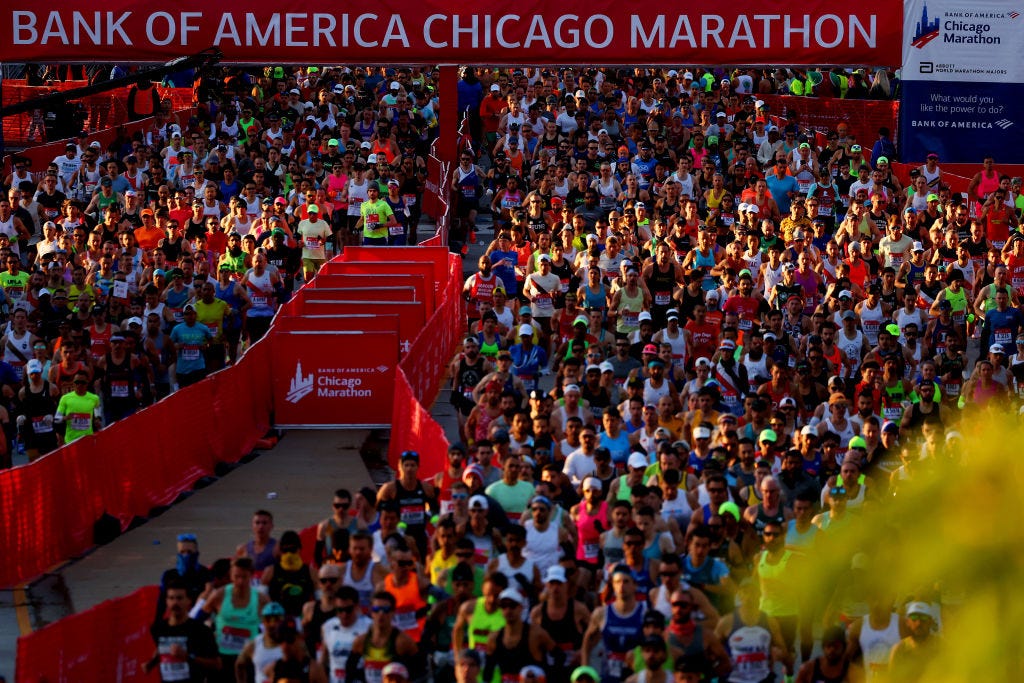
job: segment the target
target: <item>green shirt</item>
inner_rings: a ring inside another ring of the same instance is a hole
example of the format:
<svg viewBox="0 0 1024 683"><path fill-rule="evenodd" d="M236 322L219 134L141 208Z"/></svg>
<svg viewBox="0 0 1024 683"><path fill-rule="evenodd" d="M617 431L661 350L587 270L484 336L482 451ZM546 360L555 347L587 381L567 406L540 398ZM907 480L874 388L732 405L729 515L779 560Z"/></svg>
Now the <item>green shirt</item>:
<svg viewBox="0 0 1024 683"><path fill-rule="evenodd" d="M374 239L386 238L388 234L387 227L389 218L394 214L389 204L381 198L374 202L367 200L363 201L360 206L360 213L363 220L363 231L364 237Z"/></svg>
<svg viewBox="0 0 1024 683"><path fill-rule="evenodd" d="M502 479L485 488L485 493L496 500L509 515L518 515L524 512L534 494L534 487L531 483L520 480L512 485L506 484Z"/></svg>
<svg viewBox="0 0 1024 683"><path fill-rule="evenodd" d="M100 406L100 398L90 391L81 396L75 392L71 392L62 396L57 407L57 412L65 417L65 442L69 443L94 432L93 427L93 421L94 411Z"/></svg>

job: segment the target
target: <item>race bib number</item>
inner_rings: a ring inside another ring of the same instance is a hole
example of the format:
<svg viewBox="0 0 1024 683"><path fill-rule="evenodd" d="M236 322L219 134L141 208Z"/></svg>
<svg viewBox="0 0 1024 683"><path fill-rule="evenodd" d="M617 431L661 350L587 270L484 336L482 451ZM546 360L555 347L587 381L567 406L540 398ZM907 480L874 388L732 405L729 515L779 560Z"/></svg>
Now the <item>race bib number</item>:
<svg viewBox="0 0 1024 683"><path fill-rule="evenodd" d="M589 561L598 559L600 547L600 543L584 543L583 550L584 558Z"/></svg>
<svg viewBox="0 0 1024 683"><path fill-rule="evenodd" d="M393 620L393 626L399 630L408 631L415 630L418 624L415 611L396 611Z"/></svg>
<svg viewBox="0 0 1024 683"><path fill-rule="evenodd" d="M6 290L8 296L12 301L17 302L21 301L24 296L24 289L20 287L11 287Z"/></svg>
<svg viewBox="0 0 1024 683"><path fill-rule="evenodd" d="M626 655L623 653L614 652L607 654L606 665L609 676L614 679L621 679L626 668L625 663Z"/></svg>
<svg viewBox="0 0 1024 683"><path fill-rule="evenodd" d="M172 316L176 323L180 323L184 321L183 314L183 308L171 308Z"/></svg>
<svg viewBox="0 0 1024 683"><path fill-rule="evenodd" d="M400 236L404 235L404 227L400 225L398 226L389 226L388 231L389 235L394 236Z"/></svg>
<svg viewBox="0 0 1024 683"><path fill-rule="evenodd" d="M72 430L79 431L86 431L91 428L92 416L88 414L78 413L73 413L69 415L69 421Z"/></svg>
<svg viewBox="0 0 1024 683"><path fill-rule="evenodd" d="M750 331L752 328L752 321L745 319L741 318L738 323L738 329L745 331Z"/></svg>
<svg viewBox="0 0 1024 683"><path fill-rule="evenodd" d="M201 355L201 349L198 345L192 344L183 346L181 354L183 359L186 360L198 360Z"/></svg>
<svg viewBox="0 0 1024 683"><path fill-rule="evenodd" d="M993 337L994 343L1005 344L1011 343L1012 339L1012 334L1010 330L1005 328L999 328L994 331Z"/></svg>
<svg viewBox="0 0 1024 683"><path fill-rule="evenodd" d="M895 406L891 407L883 407L883 414L886 419L899 422L902 416L903 408L902 406Z"/></svg>
<svg viewBox="0 0 1024 683"><path fill-rule="evenodd" d="M159 658L159 668L162 681L187 681L190 677L190 671L186 656L176 656L169 653L161 652Z"/></svg>
<svg viewBox="0 0 1024 683"><path fill-rule="evenodd" d="M114 398L128 398L130 394L130 389L128 381L115 381L111 383L111 396Z"/></svg>
<svg viewBox="0 0 1024 683"><path fill-rule="evenodd" d="M314 250L321 248L321 242L320 238L316 237L306 237L304 241L304 246L308 249Z"/></svg>
<svg viewBox="0 0 1024 683"><path fill-rule="evenodd" d="M415 206L417 202L416 195L410 194L402 195L405 207L407 208L411 208Z"/></svg>
<svg viewBox="0 0 1024 683"><path fill-rule="evenodd" d="M260 296L252 295L251 300L253 306L266 306L268 303L268 296Z"/></svg>
<svg viewBox="0 0 1024 683"><path fill-rule="evenodd" d="M33 432L37 434L53 433L52 420L52 416L40 416L32 418L32 424Z"/></svg>
<svg viewBox="0 0 1024 683"><path fill-rule="evenodd" d="M241 652L252 635L250 630L226 625L225 624L218 635L218 643L221 650L226 653Z"/></svg>
<svg viewBox="0 0 1024 683"><path fill-rule="evenodd" d="M623 324L627 327L633 328L638 327L639 319L639 313L632 311L625 311L622 316Z"/></svg>
<svg viewBox="0 0 1024 683"><path fill-rule="evenodd" d="M655 292L654 297L654 303L659 306L668 306L671 301L671 294L667 292Z"/></svg>
<svg viewBox="0 0 1024 683"><path fill-rule="evenodd" d="M422 506L403 506L400 511L400 517L401 521L408 525L420 525L424 523L425 516Z"/></svg>
<svg viewBox="0 0 1024 683"><path fill-rule="evenodd" d="M368 229L374 229L380 224L379 213L368 213L365 218L364 223Z"/></svg>
<svg viewBox="0 0 1024 683"><path fill-rule="evenodd" d="M553 311L553 301L550 294L539 294L534 297L533 302L538 312L535 317L549 317Z"/></svg>

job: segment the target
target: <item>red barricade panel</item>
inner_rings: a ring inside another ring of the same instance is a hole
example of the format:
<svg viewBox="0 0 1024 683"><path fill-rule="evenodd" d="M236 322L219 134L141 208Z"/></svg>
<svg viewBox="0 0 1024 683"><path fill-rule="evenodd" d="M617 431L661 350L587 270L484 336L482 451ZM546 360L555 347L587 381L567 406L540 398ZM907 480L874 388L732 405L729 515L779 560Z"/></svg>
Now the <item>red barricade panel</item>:
<svg viewBox="0 0 1024 683"><path fill-rule="evenodd" d="M392 276L399 278L409 275L418 275L424 277L428 294L427 302L430 312L434 311L443 299L441 292L447 279L447 274L438 278L436 265L430 263L411 261L384 261L363 263L359 262L335 261L327 264L321 269L321 275L327 277L341 274L348 275L363 275Z"/></svg>
<svg viewBox="0 0 1024 683"><path fill-rule="evenodd" d="M432 281L420 274L405 273L398 275L389 273L385 274L350 273L329 274L325 273L317 276L311 284L314 291L321 289L356 287L382 287L411 286L416 289L416 301L423 301L428 303L429 310L433 311L435 307L435 295Z"/></svg>
<svg viewBox="0 0 1024 683"><path fill-rule="evenodd" d="M406 354L416 338L424 328L426 318L423 305L418 303L400 302L359 302L318 300L312 299L299 302L299 306L295 309L294 315L342 315L352 313L367 314L382 313L399 315L400 325L399 337L402 354Z"/></svg>
<svg viewBox="0 0 1024 683"><path fill-rule="evenodd" d="M434 264L435 288L440 289L446 281L448 276L448 259L449 253L446 247L385 247L354 246L346 247L341 257L343 262L356 262L360 263L417 261Z"/></svg>
<svg viewBox="0 0 1024 683"><path fill-rule="evenodd" d="M320 428L367 427L383 428L390 424L393 400L393 384L399 356L398 335L393 332L330 332L308 331L285 332L275 331L272 338L274 347L273 362L275 422L279 427Z"/></svg>
<svg viewBox="0 0 1024 683"><path fill-rule="evenodd" d="M109 681L135 682L159 680L156 673L142 674L141 663L153 656L154 644L149 632L159 591L156 586L146 586L126 596L106 601L86 611L66 617L50 625L18 639L15 681L19 683L97 683Z"/></svg>
<svg viewBox="0 0 1024 683"><path fill-rule="evenodd" d="M382 314L374 315L366 314L320 315L309 314L301 316L278 316L273 326L274 330L283 332L300 330L313 331L330 331L334 330L357 331L392 331L399 332L399 316L395 314Z"/></svg>
<svg viewBox="0 0 1024 683"><path fill-rule="evenodd" d="M317 300L390 301L416 303L420 303L427 307L426 302L419 298L416 288L411 286L366 287L341 285L332 287L303 289L293 297L302 300Z"/></svg>

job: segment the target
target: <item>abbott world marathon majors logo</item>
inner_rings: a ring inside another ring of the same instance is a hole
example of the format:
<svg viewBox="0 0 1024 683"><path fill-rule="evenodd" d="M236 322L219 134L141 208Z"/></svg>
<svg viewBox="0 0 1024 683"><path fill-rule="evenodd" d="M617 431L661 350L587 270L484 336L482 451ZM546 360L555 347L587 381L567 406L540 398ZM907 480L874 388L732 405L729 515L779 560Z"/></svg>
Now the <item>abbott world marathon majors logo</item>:
<svg viewBox="0 0 1024 683"><path fill-rule="evenodd" d="M286 400L294 405L309 395L315 393L318 398L369 398L373 393L371 389L363 388L363 380L358 375L387 372L389 368L383 365L367 368L318 368L316 372L303 373L301 362L297 360L295 374L290 381L289 389L286 395Z"/></svg>

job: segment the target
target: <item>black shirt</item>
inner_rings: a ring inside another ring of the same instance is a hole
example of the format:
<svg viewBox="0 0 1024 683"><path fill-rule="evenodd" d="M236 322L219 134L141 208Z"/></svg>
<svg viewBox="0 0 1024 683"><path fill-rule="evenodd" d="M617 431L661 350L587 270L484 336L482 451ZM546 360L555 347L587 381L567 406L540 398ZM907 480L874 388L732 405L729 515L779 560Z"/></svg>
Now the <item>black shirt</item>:
<svg viewBox="0 0 1024 683"><path fill-rule="evenodd" d="M162 681L188 681L192 683L202 683L208 680L206 669L193 661L195 657L216 657L218 653L216 642L213 632L210 628L193 619L189 619L181 624L172 626L165 620L158 621L151 629L151 635L156 645L159 660L158 669ZM183 658L170 654L174 645L180 645L187 652L187 657ZM187 669L188 678L181 678L180 673Z"/></svg>

